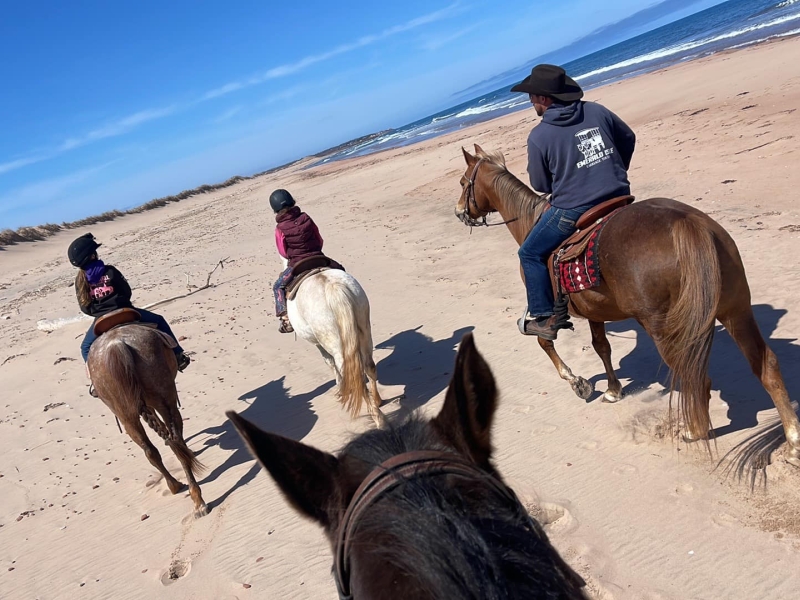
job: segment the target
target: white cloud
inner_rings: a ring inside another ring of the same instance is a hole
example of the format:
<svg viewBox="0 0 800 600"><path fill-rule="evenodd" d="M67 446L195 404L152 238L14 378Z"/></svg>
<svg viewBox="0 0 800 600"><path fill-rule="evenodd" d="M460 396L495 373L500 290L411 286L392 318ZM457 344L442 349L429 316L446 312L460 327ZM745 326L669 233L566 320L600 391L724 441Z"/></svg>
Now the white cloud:
<svg viewBox="0 0 800 600"><path fill-rule="evenodd" d="M226 121L230 119L242 110L242 106L234 106L221 114L216 118L214 120L215 123L220 123Z"/></svg>
<svg viewBox="0 0 800 600"><path fill-rule="evenodd" d="M378 33L363 36L353 42L340 45L322 53L307 56L295 62L277 66L270 69L262 74L253 76L245 80L232 82L207 92L201 99L205 100L215 98L274 79L294 74L316 64L357 49L365 47L399 34L413 30L422 26L454 16L464 10L461 6L459 1L444 8L416 18L399 25L388 28Z"/></svg>
<svg viewBox="0 0 800 600"><path fill-rule="evenodd" d="M460 38L478 28L479 24L473 24L473 25L452 33L440 36L424 39L421 45L422 50L434 51Z"/></svg>
<svg viewBox="0 0 800 600"><path fill-rule="evenodd" d="M68 139L64 141L58 149L61 152L70 150L87 144L99 140L124 134L147 122L165 117L174 113L180 108L176 105L172 105L167 107L140 111L115 121L106 124L92 131L81 137Z"/></svg>
<svg viewBox="0 0 800 600"><path fill-rule="evenodd" d="M125 134L147 122L166 117L194 104L221 97L237 91L298 72L310 66L330 59L334 57L375 43L388 38L455 15L463 11L462 5L458 1L444 8L410 20L377 33L366 35L353 42L341 45L322 53L305 57L295 62L274 67L265 72L240 81L231 82L206 92L196 100L183 106L176 105L140 111L104 125L81 136L69 138L51 152L32 157L0 163L0 174L18 169L100 140ZM216 121L223 121L232 116L225 113ZM282 94L277 94L273 98L278 99Z"/></svg>
<svg viewBox="0 0 800 600"><path fill-rule="evenodd" d="M243 88L247 84L240 82L233 82L212 90L204 94L200 99L201 101L208 100L223 96Z"/></svg>
<svg viewBox="0 0 800 600"><path fill-rule="evenodd" d="M120 159L116 159L97 166L85 169L63 176L40 181L14 189L0 197L0 214L11 212L19 208L44 205L57 199L71 188L89 179L97 173L116 163Z"/></svg>
<svg viewBox="0 0 800 600"><path fill-rule="evenodd" d="M181 109L177 104L166 107L140 111L114 121L110 122L79 137L68 138L52 151L29 157L0 163L0 174L8 172L46 160L63 153L99 140L122 135L131 131L144 123L171 115Z"/></svg>
<svg viewBox="0 0 800 600"><path fill-rule="evenodd" d="M47 159L50 155L39 155L25 158L12 160L4 163L0 163L0 174L15 170Z"/></svg>

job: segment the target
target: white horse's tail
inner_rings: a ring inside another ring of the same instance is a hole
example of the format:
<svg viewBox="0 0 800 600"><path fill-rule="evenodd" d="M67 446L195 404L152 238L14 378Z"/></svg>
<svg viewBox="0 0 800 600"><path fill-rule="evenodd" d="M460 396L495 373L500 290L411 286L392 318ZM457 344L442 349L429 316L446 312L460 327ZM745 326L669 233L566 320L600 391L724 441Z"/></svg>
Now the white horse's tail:
<svg viewBox="0 0 800 600"><path fill-rule="evenodd" d="M340 400L344 407L355 417L359 415L364 401L369 401L365 380L365 366L361 349L364 332L358 323L358 317L356 313L359 303L353 292L341 281L328 281L325 290L326 298L329 306L334 315L342 345L343 365L341 369L341 379L339 389Z"/></svg>

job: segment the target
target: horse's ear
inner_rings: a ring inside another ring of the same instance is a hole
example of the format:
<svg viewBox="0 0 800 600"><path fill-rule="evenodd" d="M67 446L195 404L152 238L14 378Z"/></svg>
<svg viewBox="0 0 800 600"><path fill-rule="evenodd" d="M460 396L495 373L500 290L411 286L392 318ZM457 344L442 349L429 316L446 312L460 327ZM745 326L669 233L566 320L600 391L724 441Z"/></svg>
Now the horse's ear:
<svg viewBox="0 0 800 600"><path fill-rule="evenodd" d="M466 162L468 166L472 166L477 161L476 157L472 156L462 145L462 151Z"/></svg>
<svg viewBox="0 0 800 600"><path fill-rule="evenodd" d="M497 403L497 392L494 378L488 365L476 348L472 334L465 334L461 342L456 360L455 369L443 406L439 414L433 421L433 425L439 430L440 434L461 452L471 457L478 465L491 470L490 460L492 451L491 438L491 427Z"/></svg>
<svg viewBox="0 0 800 600"><path fill-rule="evenodd" d="M328 509L331 498L335 497L336 479L339 463L336 457L296 441L263 431L256 426L233 411L227 411L226 414L246 443L250 452L270 474L292 506L304 515L313 519L326 528L331 524Z"/></svg>
<svg viewBox="0 0 800 600"><path fill-rule="evenodd" d="M477 157L485 157L486 155L485 151L481 148L481 146L476 143L474 145L474 149Z"/></svg>

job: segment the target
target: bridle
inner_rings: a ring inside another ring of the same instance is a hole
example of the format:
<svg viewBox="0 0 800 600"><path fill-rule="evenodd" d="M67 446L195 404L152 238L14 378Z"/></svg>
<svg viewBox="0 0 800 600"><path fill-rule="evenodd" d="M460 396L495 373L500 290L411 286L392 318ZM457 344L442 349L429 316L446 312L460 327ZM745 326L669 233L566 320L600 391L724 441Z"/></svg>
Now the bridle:
<svg viewBox="0 0 800 600"><path fill-rule="evenodd" d="M479 166L487 159L480 158L476 163L466 185L465 198L465 211L458 216L463 223L471 228L474 227L484 226L489 227L503 225L516 221L518 217L513 218L499 223L488 223L486 219L488 212L480 216L478 220L469 216L471 204L474 208L474 212L479 215L482 211L479 208L475 198L474 185Z"/></svg>
<svg viewBox="0 0 800 600"><path fill-rule="evenodd" d="M352 548L352 540L362 515L384 495L396 487L415 478L451 475L484 481L518 508L520 514L524 516L532 530L538 533L540 529L524 508L513 491L498 479L467 460L455 454L441 451L411 451L392 457L377 467L369 474L356 491L339 526L335 551L334 576L340 600L353 600L352 591L350 587L350 555Z"/></svg>

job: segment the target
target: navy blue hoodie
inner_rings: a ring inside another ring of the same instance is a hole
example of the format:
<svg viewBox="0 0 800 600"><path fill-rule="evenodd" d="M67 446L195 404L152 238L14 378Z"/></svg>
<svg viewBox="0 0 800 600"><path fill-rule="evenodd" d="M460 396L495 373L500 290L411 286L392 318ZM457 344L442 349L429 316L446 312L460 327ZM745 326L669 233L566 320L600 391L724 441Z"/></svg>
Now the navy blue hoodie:
<svg viewBox="0 0 800 600"><path fill-rule="evenodd" d="M565 209L594 204L619 196L630 194L630 186L627 175L635 144L635 136L632 130L612 112L597 103L580 101L566 105L553 103L545 112L540 124L533 128L528 138L528 170L531 186L540 193L552 193L551 206Z"/></svg>

